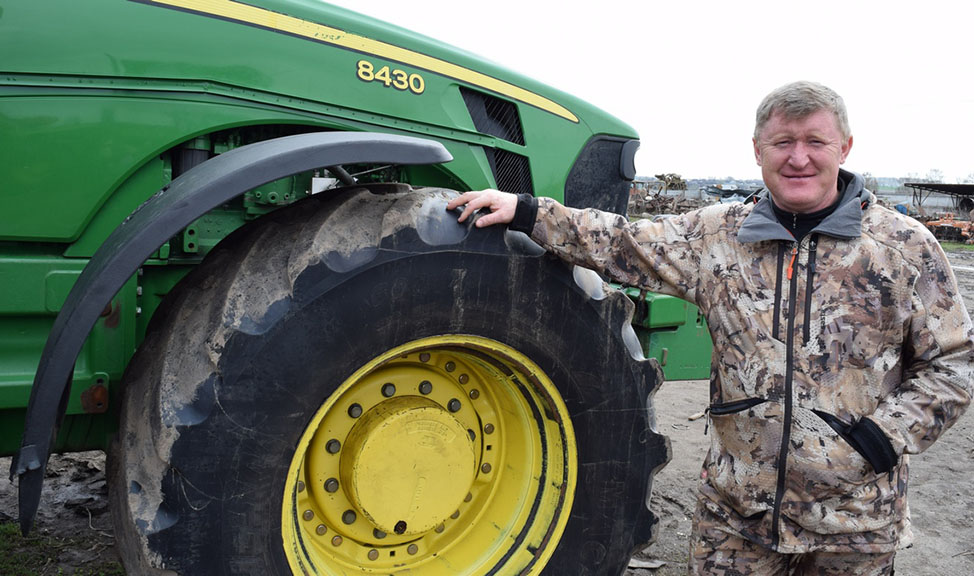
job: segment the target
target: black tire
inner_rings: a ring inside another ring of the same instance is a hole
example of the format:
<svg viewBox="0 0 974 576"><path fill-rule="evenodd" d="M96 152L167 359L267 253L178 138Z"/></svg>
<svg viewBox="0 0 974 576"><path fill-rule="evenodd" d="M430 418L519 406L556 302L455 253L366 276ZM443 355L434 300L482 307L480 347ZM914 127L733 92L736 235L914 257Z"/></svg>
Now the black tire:
<svg viewBox="0 0 974 576"><path fill-rule="evenodd" d="M609 290L593 273L568 266L547 255L523 235L498 228L478 229L460 224L443 207L453 191L411 190L402 186L379 196L364 187L312 198L265 217L226 239L172 293L153 319L148 336L128 367L119 433L111 454L110 485L119 552L130 574L292 574L281 538L288 472L303 433L320 408L351 375L382 353L424 338L453 334L469 335L500 342L530 359L555 385L569 414L577 448L577 486L565 527L541 574L622 574L633 551L650 540L657 520L647 507L653 474L669 460L669 442L654 430L651 396L661 378L657 365L643 359L629 323L633 306L622 294ZM505 559L493 565L459 569L462 574L538 573L539 566Z"/></svg>

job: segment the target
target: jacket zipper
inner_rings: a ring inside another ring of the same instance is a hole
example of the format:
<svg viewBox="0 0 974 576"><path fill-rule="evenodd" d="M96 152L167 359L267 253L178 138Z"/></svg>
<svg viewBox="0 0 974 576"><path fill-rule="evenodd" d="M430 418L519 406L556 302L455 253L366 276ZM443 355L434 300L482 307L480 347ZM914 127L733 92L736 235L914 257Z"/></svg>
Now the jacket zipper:
<svg viewBox="0 0 974 576"><path fill-rule="evenodd" d="M782 286L782 276L781 272L783 267L785 251L785 244L780 242L779 246L776 278L775 287L773 317L772 337L778 340L780 333L780 306Z"/></svg>
<svg viewBox="0 0 974 576"><path fill-rule="evenodd" d="M786 478L786 465L790 436L790 432L792 417L792 393L794 361L794 327L796 314L798 274L793 274L793 266L797 256L799 243L795 241L792 245L792 259L788 269L788 277L790 281L788 324L786 339L786 364L784 388L784 409L782 438L777 463L777 479L772 518L772 549L778 550L780 535L779 523ZM780 267L778 273L779 277L781 273Z"/></svg>
<svg viewBox="0 0 974 576"><path fill-rule="evenodd" d="M768 401L763 398L747 398L745 399L719 404L713 404L706 410L713 415L725 415L743 411Z"/></svg>
<svg viewBox="0 0 974 576"><path fill-rule="evenodd" d="M817 234L813 234L810 239L805 290L804 322L803 331L803 345L807 345L810 338L811 312L813 285L816 259L817 239Z"/></svg>
<svg viewBox="0 0 974 576"><path fill-rule="evenodd" d="M707 419L704 430L704 436L708 433L711 417L715 415L726 415L741 412L768 401L764 398L745 398L747 399L718 404L712 404L706 408Z"/></svg>

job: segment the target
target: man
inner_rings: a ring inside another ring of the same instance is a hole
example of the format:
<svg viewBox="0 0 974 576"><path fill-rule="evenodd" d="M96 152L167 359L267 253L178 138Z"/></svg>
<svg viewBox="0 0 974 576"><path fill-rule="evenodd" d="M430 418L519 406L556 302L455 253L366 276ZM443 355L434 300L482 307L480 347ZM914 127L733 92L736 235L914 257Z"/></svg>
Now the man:
<svg viewBox="0 0 974 576"><path fill-rule="evenodd" d="M818 84L798 81L771 92L758 107L753 145L767 191L756 204L716 205L654 223L591 210L571 210L548 198L519 197L494 191L467 192L449 203L448 210L463 206L460 222L486 207L476 226L509 223L564 260L602 272L619 282L684 298L698 305L707 318L714 345L709 413L712 443L702 469L691 547L690 571L695 574L892 575L895 550L912 542L907 501L908 455L922 452L958 419L971 400L974 359L974 331L946 257L934 237L917 221L880 206L860 176L840 169L853 146L844 103L835 92Z"/></svg>

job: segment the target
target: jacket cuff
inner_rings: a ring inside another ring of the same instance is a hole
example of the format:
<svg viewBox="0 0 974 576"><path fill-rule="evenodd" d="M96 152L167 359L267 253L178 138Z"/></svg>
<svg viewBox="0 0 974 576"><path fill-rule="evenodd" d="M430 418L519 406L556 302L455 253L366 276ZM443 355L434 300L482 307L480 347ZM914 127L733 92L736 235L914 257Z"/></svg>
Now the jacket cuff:
<svg viewBox="0 0 974 576"><path fill-rule="evenodd" d="M870 464L877 473L888 473L897 465L898 457L889 440L877 424L865 416L848 428L845 434L847 440Z"/></svg>
<svg viewBox="0 0 974 576"><path fill-rule="evenodd" d="M518 195L518 199L513 220L509 223L508 228L515 231L523 232L530 235L534 227L538 211L538 202L536 198L529 194L523 193Z"/></svg>

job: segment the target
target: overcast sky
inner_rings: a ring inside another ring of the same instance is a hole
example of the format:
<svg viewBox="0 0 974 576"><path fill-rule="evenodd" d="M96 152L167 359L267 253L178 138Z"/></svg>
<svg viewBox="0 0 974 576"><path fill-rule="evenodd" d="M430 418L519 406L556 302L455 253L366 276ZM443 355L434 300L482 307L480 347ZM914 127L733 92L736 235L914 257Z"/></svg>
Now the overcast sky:
<svg viewBox="0 0 974 576"><path fill-rule="evenodd" d="M855 143L845 168L878 176L922 176L939 169L948 183L974 177L974 5L958 0L893 1L817 0L813 2L688 0L559 2L514 0L469 3L461 0L341 0L334 3L405 27L480 55L587 100L634 126L642 140L636 167L641 176L673 171L687 178L710 177L760 178L751 143L755 108L766 93L780 85L799 79L816 80L836 90L846 100Z"/></svg>

